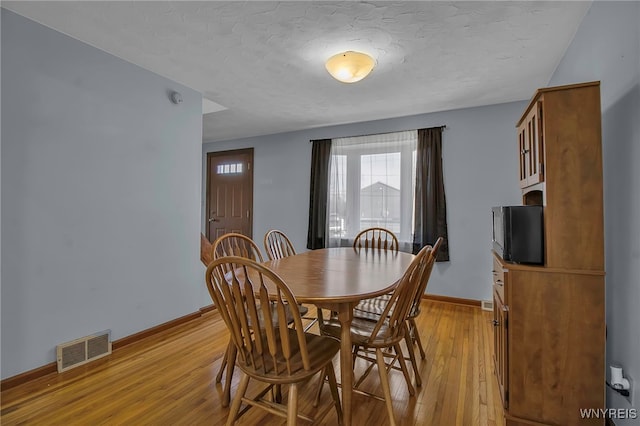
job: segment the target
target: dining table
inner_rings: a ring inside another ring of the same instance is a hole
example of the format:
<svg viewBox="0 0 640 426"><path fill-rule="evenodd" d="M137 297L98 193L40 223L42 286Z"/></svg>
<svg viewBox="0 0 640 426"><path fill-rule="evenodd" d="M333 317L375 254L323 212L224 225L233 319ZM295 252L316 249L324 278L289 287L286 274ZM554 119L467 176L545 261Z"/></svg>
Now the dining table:
<svg viewBox="0 0 640 426"><path fill-rule="evenodd" d="M393 290L415 256L408 253L375 249L357 249L350 247L337 247L312 250L264 263L282 278L295 296L298 303L309 304L336 312L341 325L340 371L342 394L343 425L348 426L352 424L353 367L351 332L350 331L354 307L362 300L385 294Z"/></svg>

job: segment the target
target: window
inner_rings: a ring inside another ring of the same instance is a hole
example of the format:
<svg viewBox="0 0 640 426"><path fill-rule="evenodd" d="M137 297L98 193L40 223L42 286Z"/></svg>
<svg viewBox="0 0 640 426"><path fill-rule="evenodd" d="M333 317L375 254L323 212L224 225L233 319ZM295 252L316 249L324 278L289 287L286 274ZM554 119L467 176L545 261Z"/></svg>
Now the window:
<svg viewBox="0 0 640 426"><path fill-rule="evenodd" d="M221 164L217 165L216 173L219 174L241 174L242 172L242 168L243 164L241 163L235 163L231 164Z"/></svg>
<svg viewBox="0 0 640 426"><path fill-rule="evenodd" d="M331 147L327 224L329 246L349 245L357 233L363 229L376 226L387 228L397 235L401 243L411 244L413 239L414 225L414 205L417 131L405 131L376 135L333 139Z"/></svg>

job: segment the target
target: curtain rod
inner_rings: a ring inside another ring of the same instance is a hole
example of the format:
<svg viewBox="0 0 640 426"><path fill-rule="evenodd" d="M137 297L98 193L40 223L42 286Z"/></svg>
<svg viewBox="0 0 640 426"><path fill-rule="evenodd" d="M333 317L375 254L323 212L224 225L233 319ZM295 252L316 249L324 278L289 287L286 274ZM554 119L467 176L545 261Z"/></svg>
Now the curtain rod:
<svg viewBox="0 0 640 426"><path fill-rule="evenodd" d="M419 130L421 129L413 129L409 130L404 130L385 132L369 134L365 134L348 136L340 136L339 138L363 137L379 135L380 135L403 132L404 131ZM442 126L438 126L428 127L431 128L439 128L442 130L446 129L448 127L445 125L440 125ZM314 140L331 139L336 139L334 138L321 138L317 139L313 139L309 141L310 143Z"/></svg>

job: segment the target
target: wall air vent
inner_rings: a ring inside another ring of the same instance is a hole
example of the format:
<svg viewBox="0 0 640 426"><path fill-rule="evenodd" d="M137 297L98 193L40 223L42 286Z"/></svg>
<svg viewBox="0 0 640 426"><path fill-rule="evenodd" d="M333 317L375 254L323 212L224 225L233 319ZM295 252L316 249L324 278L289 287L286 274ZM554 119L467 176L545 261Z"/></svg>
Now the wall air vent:
<svg viewBox="0 0 640 426"><path fill-rule="evenodd" d="M56 347L57 357L57 369L59 373L111 354L112 350L112 345L110 336L111 332L110 329L102 332L83 337L66 343L61 344Z"/></svg>

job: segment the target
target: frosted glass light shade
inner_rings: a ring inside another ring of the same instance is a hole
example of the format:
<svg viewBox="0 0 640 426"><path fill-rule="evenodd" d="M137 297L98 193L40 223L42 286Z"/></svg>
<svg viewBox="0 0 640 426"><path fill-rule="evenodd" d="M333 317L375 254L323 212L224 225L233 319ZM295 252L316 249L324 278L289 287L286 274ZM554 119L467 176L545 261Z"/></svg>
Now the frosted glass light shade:
<svg viewBox="0 0 640 426"><path fill-rule="evenodd" d="M372 70L375 64L374 59L368 55L360 52L350 51L346 51L333 56L326 61L325 67L332 77L339 81L346 83L351 83L359 81L366 77Z"/></svg>

